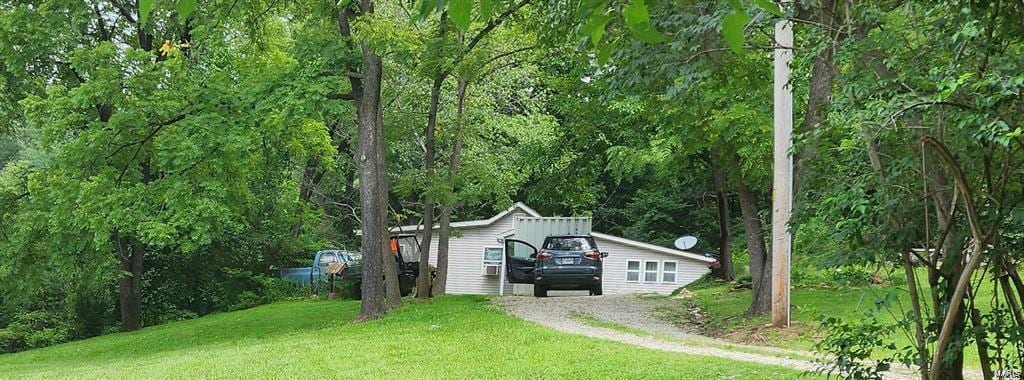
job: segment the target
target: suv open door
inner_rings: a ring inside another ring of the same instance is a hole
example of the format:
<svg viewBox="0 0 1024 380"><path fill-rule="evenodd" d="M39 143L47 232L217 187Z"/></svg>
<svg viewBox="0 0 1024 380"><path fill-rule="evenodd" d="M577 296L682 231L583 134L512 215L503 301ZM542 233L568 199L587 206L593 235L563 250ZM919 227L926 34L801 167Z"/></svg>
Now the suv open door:
<svg viewBox="0 0 1024 380"><path fill-rule="evenodd" d="M389 237L390 249L395 258L399 274L399 284L402 297L410 294L416 283L416 279L419 274L419 243L416 235L410 234L398 234Z"/></svg>
<svg viewBox="0 0 1024 380"><path fill-rule="evenodd" d="M403 297L410 294L416 283L416 278L419 273L418 261L419 257L418 248L418 240L416 235L408 234L391 235L389 239L390 257L396 261L400 292ZM362 262L352 264L341 278L355 282L349 287L351 299L361 299ZM435 276L437 271L432 271L430 275Z"/></svg>
<svg viewBox="0 0 1024 380"><path fill-rule="evenodd" d="M520 240L510 239L505 239L504 244L504 250L506 265L506 274L507 280L511 283L534 284L534 273L537 249L529 243Z"/></svg>

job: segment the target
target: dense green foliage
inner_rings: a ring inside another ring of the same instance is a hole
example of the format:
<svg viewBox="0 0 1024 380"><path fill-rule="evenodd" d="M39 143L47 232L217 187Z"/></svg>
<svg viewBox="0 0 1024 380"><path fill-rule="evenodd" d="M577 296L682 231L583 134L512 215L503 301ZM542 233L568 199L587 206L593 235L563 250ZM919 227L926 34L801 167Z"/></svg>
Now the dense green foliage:
<svg viewBox="0 0 1024 380"><path fill-rule="evenodd" d="M979 359L985 372L1018 366L1021 320L1022 284L1018 272L1024 157L1020 60L1022 52L1021 4L1002 2L855 2L810 1L797 3L782 13L797 21L793 87L797 104L796 186L799 191L794 255L802 266L868 265L905 272L905 303L887 305L886 311L898 315L897 331L910 337L889 360L917 368L932 378L960 378L962 361ZM681 158L690 162L689 170L706 168L701 182L707 190L716 161L727 173L727 186L736 193L742 210L748 253L755 258L766 217L770 119L769 64L772 30L778 16L770 4L731 2L727 5L714 2L657 2L650 10L652 22L666 38L665 44L649 45L638 41L615 50L608 64L592 70L587 85L599 87L600 106L615 111L625 102L638 116L630 128L616 127L615 131L637 132L639 138L606 151L611 163L607 169L620 180L635 177L648 181L662 173L679 174ZM859 363L835 372L849 377L865 357L843 357L852 351L832 350L839 360ZM755 296L747 313L757 312L759 269L750 261ZM874 346L871 336L850 344ZM604 122L624 121L624 117L597 117ZM964 353L977 348L976 359L964 359ZM725 37L715 35L720 24Z"/></svg>
<svg viewBox="0 0 1024 380"><path fill-rule="evenodd" d="M19 377L67 377L84 378L185 376L192 377L302 377L309 373L322 377L362 378L377 377L454 378L559 378L576 377L599 378L694 378L779 379L798 378L800 373L784 368L721 360L710 362L699 357L640 348L558 332L503 314L482 297L445 296L428 303L415 303L393 312L382 320L355 324L350 322L358 310L357 302L284 302L244 311L217 314L195 320L172 323L133 333L115 334L29 352L0 356L5 375Z"/></svg>
<svg viewBox="0 0 1024 380"><path fill-rule="evenodd" d="M360 249L354 229L393 224L438 223L444 239L448 221L484 218L520 199L547 215L593 215L595 230L665 245L684 233L700 237L698 251L715 253L726 265L718 275L753 288L734 306L753 316L766 313L769 305L771 168L773 24L783 17L797 21L792 86L795 101L797 217L794 224L796 282L863 285L877 270L903 272L901 303L886 305L899 332L911 337L885 359L910 365L931 376L958 377L967 351L988 371L1020 365L1024 286L1017 269L1024 235L1023 5L1005 1L804 1L782 10L770 1L571 0L567 1L123 1L0 0L0 323L3 350L19 350L102 333L255 305L285 296L289 292L274 280L277 268L306 264L313 250L329 246ZM877 339L854 325L831 323L849 344L833 341L830 350L869 378L872 364L851 347L877 347ZM369 174L358 131L380 133L387 152L371 160L385 170ZM365 73L380 68L381 99L364 100ZM367 219L369 192L381 196L380 218ZM382 115L369 121L359 118L365 100ZM386 181L365 185L366 173Z"/></svg>
<svg viewBox="0 0 1024 380"><path fill-rule="evenodd" d="M118 2L100 3L33 2L29 4L5 4L0 16L7 47L15 50L3 55L10 93L23 96L3 104L14 111L5 139L17 140L17 148L4 157L0 253L0 282L3 287L1 324L35 320L34 324L62 331L50 340L96 335L116 325L117 297L114 280L137 279L144 308L139 314L146 325L187 318L255 302L251 293L269 294L269 267L293 263L291 257L324 239L319 236L290 236L290 226L301 222L303 205L293 195L298 185L294 174L308 159L330 160L333 150L322 123L306 110L294 110L270 93L298 64L280 37L261 36L258 40L236 34L248 19L211 14L212 19L185 19L160 7L152 13L153 24L129 22L134 16ZM124 272L126 255L147 252L139 277ZM282 27L260 19L259 30L269 32ZM8 350L41 345L29 342L8 345Z"/></svg>

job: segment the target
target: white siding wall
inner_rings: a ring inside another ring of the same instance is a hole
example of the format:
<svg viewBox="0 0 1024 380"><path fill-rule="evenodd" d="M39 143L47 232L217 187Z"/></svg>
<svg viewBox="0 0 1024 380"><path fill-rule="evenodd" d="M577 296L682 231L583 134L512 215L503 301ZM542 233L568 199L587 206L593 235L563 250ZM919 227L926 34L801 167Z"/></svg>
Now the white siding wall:
<svg viewBox="0 0 1024 380"><path fill-rule="evenodd" d="M513 216L515 212L522 212L517 210L488 226L458 229L461 236L451 238L449 242L449 260L446 293L451 294L498 294L500 276L484 276L483 271L483 247L501 247L497 240L500 234L513 229ZM438 237L436 229L432 235L430 264L436 266ZM507 289L511 293L511 286Z"/></svg>
<svg viewBox="0 0 1024 380"><path fill-rule="evenodd" d="M595 237L597 244L601 251L609 253L608 257L604 259L603 293L608 294L635 293L656 293L667 294L698 279L710 271L705 262L679 256L627 245L605 239ZM676 261L677 268L676 281L672 283L660 282L662 276L658 276L658 282L644 282L643 271L644 261L659 261L659 269L664 265L660 262L669 261ZM640 282L626 282L627 261L639 261L641 266Z"/></svg>
<svg viewBox="0 0 1024 380"><path fill-rule="evenodd" d="M609 256L604 261L603 290L605 294L638 293L658 293L667 294L698 279L709 271L705 262L643 248L632 246L601 238L595 237L598 246L604 252L608 252ZM458 229L462 236L451 238L449 245L449 264L446 290L447 294L498 294L500 276L486 276L482 274L483 247L501 247L497 240L501 234L509 232L513 229L513 215L523 211L517 210L488 226ZM626 282L627 261L641 261L641 269L644 261L675 261L677 265L676 281L672 283L662 283L660 273L657 282L644 282L641 271L641 282ZM432 235L430 264L436 265L436 258L438 237L436 229ZM506 285L506 294L512 293L512 286Z"/></svg>

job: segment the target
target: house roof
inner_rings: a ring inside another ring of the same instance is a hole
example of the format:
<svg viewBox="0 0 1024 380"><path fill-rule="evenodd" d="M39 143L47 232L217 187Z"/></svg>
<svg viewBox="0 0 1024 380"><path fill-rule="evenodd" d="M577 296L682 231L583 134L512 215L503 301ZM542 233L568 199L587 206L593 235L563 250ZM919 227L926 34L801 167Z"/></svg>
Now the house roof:
<svg viewBox="0 0 1024 380"><path fill-rule="evenodd" d="M616 242L621 244L655 251L692 259L708 263L714 262L715 258L710 258L699 254L655 245L602 233L592 231L591 235L596 238Z"/></svg>
<svg viewBox="0 0 1024 380"><path fill-rule="evenodd" d="M450 228L467 228L488 226L494 223L518 209L526 213L531 216L540 217L540 214L522 202L516 202L513 206L488 219L457 222L450 223ZM389 228L391 232L410 233L418 232L423 229L423 225L406 225ZM355 230L356 235L361 235L361 230ZM437 224L432 227L435 229L439 227Z"/></svg>
<svg viewBox="0 0 1024 380"><path fill-rule="evenodd" d="M660 246L615 236L592 231L591 235L598 239L611 241L633 247L655 251L709 263L715 261L715 259L694 253ZM458 222L454 222L450 224L450 228L468 228L489 226L508 215L514 212L518 209L533 217L542 217L542 215L522 202L516 202L513 206L495 215L488 219ZM422 229L422 225L406 225L406 226L391 227L390 232L411 233L417 232ZM361 230L356 230L356 235L361 235ZM438 228L437 224L432 228Z"/></svg>

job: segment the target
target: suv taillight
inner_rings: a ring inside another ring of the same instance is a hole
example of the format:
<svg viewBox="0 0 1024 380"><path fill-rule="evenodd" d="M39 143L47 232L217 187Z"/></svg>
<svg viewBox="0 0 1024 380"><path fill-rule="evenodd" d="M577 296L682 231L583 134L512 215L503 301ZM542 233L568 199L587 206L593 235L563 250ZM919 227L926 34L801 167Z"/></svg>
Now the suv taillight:
<svg viewBox="0 0 1024 380"><path fill-rule="evenodd" d="M585 252L585 257L591 260L600 261L602 257L600 252L596 250L592 250Z"/></svg>
<svg viewBox="0 0 1024 380"><path fill-rule="evenodd" d="M537 253L536 259L539 261L544 261L549 259L552 258L552 254L550 252L544 251L542 250Z"/></svg>

